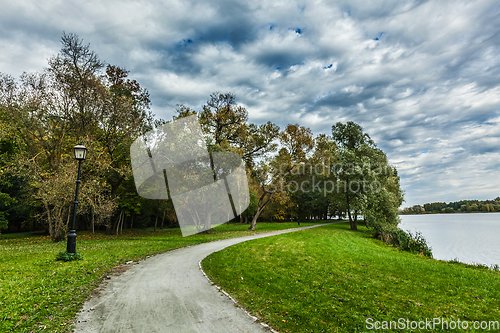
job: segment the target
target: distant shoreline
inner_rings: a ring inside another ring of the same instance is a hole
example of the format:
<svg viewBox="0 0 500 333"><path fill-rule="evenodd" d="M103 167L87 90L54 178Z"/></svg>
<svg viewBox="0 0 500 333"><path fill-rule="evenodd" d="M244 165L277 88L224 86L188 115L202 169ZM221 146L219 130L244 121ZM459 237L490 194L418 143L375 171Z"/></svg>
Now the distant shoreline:
<svg viewBox="0 0 500 333"><path fill-rule="evenodd" d="M500 213L500 212L496 211L489 211L491 212L483 211L477 211L465 212L459 211L455 211L453 212L431 212L411 213L407 213L399 212L399 215L426 215L445 214L483 214L496 213Z"/></svg>

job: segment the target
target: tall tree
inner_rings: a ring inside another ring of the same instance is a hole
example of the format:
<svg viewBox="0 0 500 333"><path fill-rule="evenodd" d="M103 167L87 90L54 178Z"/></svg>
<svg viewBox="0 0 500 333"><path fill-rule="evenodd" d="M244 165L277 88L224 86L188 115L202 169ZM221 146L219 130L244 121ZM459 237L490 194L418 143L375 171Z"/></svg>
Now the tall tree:
<svg viewBox="0 0 500 333"><path fill-rule="evenodd" d="M332 127L332 134L340 152L341 166L336 170L338 182L337 190L341 189L338 194L343 200L349 219L351 230L357 230L357 214L363 214L367 223L371 225L388 223L397 226L398 221L397 214L398 209L403 199L403 194L399 185L399 178L395 169L389 165L386 155L379 149L369 135L363 132L362 127L352 121L346 124L338 123Z"/></svg>
<svg viewBox="0 0 500 333"><path fill-rule="evenodd" d="M209 133L214 144L220 146L224 143L231 144L237 143L240 133L245 130L247 119L248 121L248 113L245 108L236 104L235 96L230 93L223 94L218 92L210 95L210 98L204 106L202 111L199 114L199 119L202 126L206 133Z"/></svg>
<svg viewBox="0 0 500 333"><path fill-rule="evenodd" d="M242 152L242 156L248 168L252 168L254 166L256 159L260 158L269 153L276 151L277 147L276 139L279 137L280 131L279 126L271 122L259 125L249 124L240 130L240 134L236 141L236 145Z"/></svg>
<svg viewBox="0 0 500 333"><path fill-rule="evenodd" d="M105 86L107 89L106 100L103 108L100 113L96 115L99 126L96 137L101 143L107 154L110 162L109 167L106 174L106 178L111 187L111 195L114 199L118 188L126 177L131 174L129 158L129 148L134 139L152 128L153 116L149 110L150 106L149 94L147 90L141 87L137 81L128 79L128 71L117 66L108 65L106 69Z"/></svg>
<svg viewBox="0 0 500 333"><path fill-rule="evenodd" d="M345 124L339 122L332 126L332 135L335 142L339 149L342 165L338 172L339 181L343 187L343 195L351 229L357 231L357 217L360 207L360 190L358 187L362 179L361 159L360 148L364 145L370 147L375 147L374 143L371 139L368 134L364 133L362 127L352 121ZM353 209L355 213L353 218L352 213Z"/></svg>
<svg viewBox="0 0 500 333"><path fill-rule="evenodd" d="M286 152L290 157L290 161L296 163L301 162L305 162L307 154L314 148L314 141L312 131L308 128L301 126L298 124L289 124L280 134L280 141Z"/></svg>
<svg viewBox="0 0 500 333"><path fill-rule="evenodd" d="M400 221L398 210L403 201L404 194L400 187L400 180L396 168L390 165L384 152L379 149L367 147L362 147L365 164L363 166L365 170L363 180L366 185L366 189L362 192L361 211L365 219L367 226L374 228L376 236L382 235L383 231L387 231L396 228Z"/></svg>
<svg viewBox="0 0 500 333"><path fill-rule="evenodd" d="M217 92L210 95L209 99L200 112L198 112L184 105L177 105L175 119L193 115L197 115L203 130L207 137L207 141L210 150L229 150L239 154L246 163L249 168L253 167L256 160L263 157L267 154L275 151L277 147L276 140L279 135L279 127L271 122L259 125L248 123L248 113L246 109L236 103L236 99L234 95L230 93L225 94Z"/></svg>
<svg viewBox="0 0 500 333"><path fill-rule="evenodd" d="M101 71L104 67L105 63L99 59L98 55L90 49L90 44L84 45L82 40L75 34L71 33L67 34L64 31L61 40L62 46L60 52L55 56L49 59L49 66L47 72L53 78L53 82L57 90L64 93L65 100L68 104L69 115L72 119L72 124L73 128L76 133L77 140L81 140L90 127L94 126L96 121L96 115L102 107L102 95L106 93L101 81L102 77Z"/></svg>
<svg viewBox="0 0 500 333"><path fill-rule="evenodd" d="M315 146L312 155L303 163L296 165L297 170L292 173L296 174L298 190L291 195L300 213L300 219L307 215L315 219L320 218L326 219L332 202L332 193L334 190L335 174L331 172L331 165L337 163L337 150L332 138L323 134L319 134L315 139Z"/></svg>
<svg viewBox="0 0 500 333"><path fill-rule="evenodd" d="M197 114L203 130L206 135L209 151L231 151L240 155L244 161L253 178L259 185L257 190L260 194L250 228L254 230L257 219L272 198L268 185L268 179L264 179L269 173L271 168L263 162L268 154L277 150L277 140L280 135L279 127L271 122L259 125L248 123L248 113L245 108L237 104L234 94L217 92L210 95L209 99L200 112L195 111L184 105L178 105L174 119Z"/></svg>
<svg viewBox="0 0 500 333"><path fill-rule="evenodd" d="M260 167L256 168L254 175L260 185L261 191L258 201L257 210L252 220L250 229L254 230L259 216L266 207L273 199L274 195L279 191L286 190L289 184L296 179L290 173L294 163L305 161L307 154L314 148L314 141L311 130L297 124L289 124L279 135L280 142L283 147L276 156L266 163L261 163Z"/></svg>

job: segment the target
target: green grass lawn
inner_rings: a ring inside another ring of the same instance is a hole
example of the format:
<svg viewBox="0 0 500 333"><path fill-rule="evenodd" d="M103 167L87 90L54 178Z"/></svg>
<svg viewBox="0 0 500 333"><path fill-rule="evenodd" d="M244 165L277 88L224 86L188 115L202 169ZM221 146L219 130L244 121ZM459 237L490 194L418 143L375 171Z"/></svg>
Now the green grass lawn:
<svg viewBox="0 0 500 333"><path fill-rule="evenodd" d="M249 235L255 233L248 230L248 225L232 224L224 224L205 234L198 234L183 238L179 229L164 229L156 232L135 230L126 232L117 237L78 231L77 244L77 251L83 255L83 260L70 262L55 261L56 253L66 250L66 242L54 243L46 236L31 234L0 235L0 332L29 332L33 331L64 332L71 330L72 321L84 302L103 279L109 275L113 267L129 261L181 247L226 238ZM258 223L257 232L277 230L297 227L297 223Z"/></svg>
<svg viewBox="0 0 500 333"><path fill-rule="evenodd" d="M375 330L375 321L384 322L397 321L402 317L405 325L441 317L451 325L450 321L500 321L500 273L483 268L431 259L405 252L401 252L375 239L363 228L358 232L351 232L347 224L338 224L245 242L212 254L202 261L203 268L211 279L234 297L242 306L280 332L430 332L441 331L438 324L435 329L409 329ZM500 332L499 328L489 331ZM449 329L445 331L466 331Z"/></svg>

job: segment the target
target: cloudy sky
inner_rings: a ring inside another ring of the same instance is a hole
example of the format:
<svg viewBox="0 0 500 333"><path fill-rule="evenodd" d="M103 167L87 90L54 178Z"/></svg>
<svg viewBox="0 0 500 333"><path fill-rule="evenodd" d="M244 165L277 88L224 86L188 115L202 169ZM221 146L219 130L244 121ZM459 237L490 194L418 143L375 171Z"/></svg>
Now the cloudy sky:
<svg viewBox="0 0 500 333"><path fill-rule="evenodd" d="M454 201L462 199L491 199L500 195L500 1L252 1L119 1L20 1L2 1L0 16L0 71L17 77L24 71L39 71L47 65L47 59L59 51L62 31L78 34L106 62L124 67L150 92L155 115L170 120L177 103L200 109L212 91L232 92L249 113L250 122L261 123L270 120L283 127L292 122L311 127L314 133L331 133L331 126L338 121L353 121L361 125L387 154L391 162L398 168L406 195L404 206L436 201Z"/></svg>

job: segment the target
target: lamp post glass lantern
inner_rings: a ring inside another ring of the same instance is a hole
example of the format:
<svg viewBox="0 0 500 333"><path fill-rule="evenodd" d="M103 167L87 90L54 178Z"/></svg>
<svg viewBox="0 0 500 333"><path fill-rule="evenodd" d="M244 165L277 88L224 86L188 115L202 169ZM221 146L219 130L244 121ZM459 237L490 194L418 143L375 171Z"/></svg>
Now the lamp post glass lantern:
<svg viewBox="0 0 500 333"><path fill-rule="evenodd" d="M75 195L73 216L72 227L67 237L67 253L76 253L76 237L77 237L75 228L76 218L76 213L78 202L78 197L81 173L81 165L83 160L85 160L87 152L87 148L81 144L79 144L73 148L75 157L75 159L79 161L78 172L76 183L76 190Z"/></svg>
<svg viewBox="0 0 500 333"><path fill-rule="evenodd" d="M87 152L87 148L81 144L79 144L73 148L75 157L75 159L80 160L85 160Z"/></svg>

